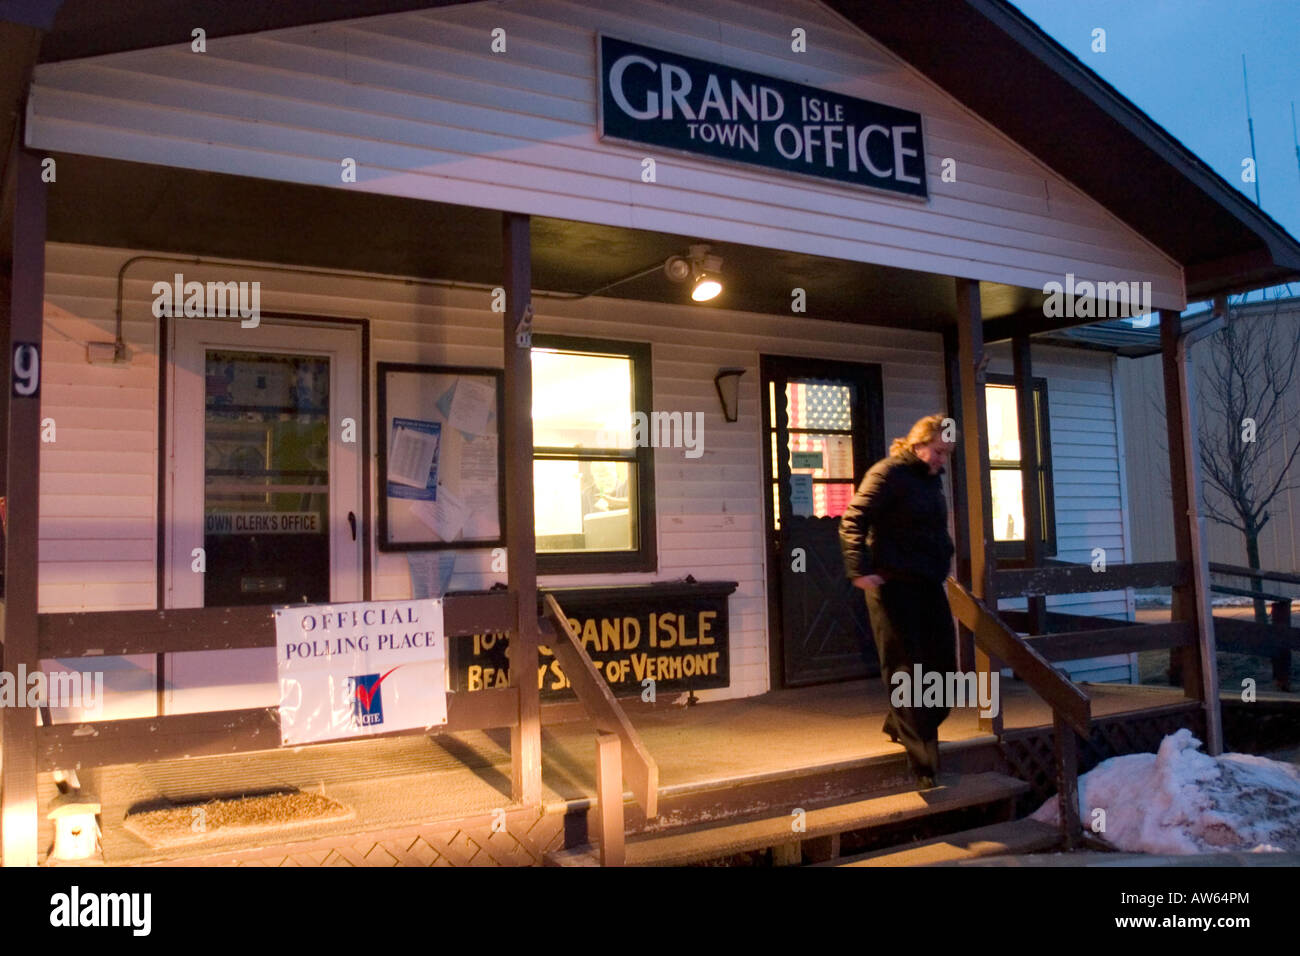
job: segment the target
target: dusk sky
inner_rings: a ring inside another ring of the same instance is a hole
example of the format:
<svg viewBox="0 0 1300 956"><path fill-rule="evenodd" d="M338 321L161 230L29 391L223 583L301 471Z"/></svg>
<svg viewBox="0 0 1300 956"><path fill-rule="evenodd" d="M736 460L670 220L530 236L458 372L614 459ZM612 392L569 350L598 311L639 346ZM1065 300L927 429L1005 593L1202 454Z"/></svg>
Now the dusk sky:
<svg viewBox="0 0 1300 956"><path fill-rule="evenodd" d="M1251 155L1241 57L1246 54L1262 209L1291 233L1300 238L1300 170L1293 140L1291 102L1300 102L1300 0L1012 0L1028 17L1253 201L1255 184L1242 182L1242 160ZM1092 52L1094 28L1106 30L1106 53Z"/></svg>

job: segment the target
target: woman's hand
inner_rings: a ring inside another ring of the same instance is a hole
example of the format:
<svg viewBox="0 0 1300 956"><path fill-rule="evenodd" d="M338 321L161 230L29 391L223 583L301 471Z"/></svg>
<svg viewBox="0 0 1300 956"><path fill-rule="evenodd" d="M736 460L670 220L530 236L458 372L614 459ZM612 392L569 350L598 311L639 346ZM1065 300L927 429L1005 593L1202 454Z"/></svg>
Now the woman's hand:
<svg viewBox="0 0 1300 956"><path fill-rule="evenodd" d="M874 574L862 576L853 580L853 585L864 590L875 590L885 583L885 579L879 575Z"/></svg>

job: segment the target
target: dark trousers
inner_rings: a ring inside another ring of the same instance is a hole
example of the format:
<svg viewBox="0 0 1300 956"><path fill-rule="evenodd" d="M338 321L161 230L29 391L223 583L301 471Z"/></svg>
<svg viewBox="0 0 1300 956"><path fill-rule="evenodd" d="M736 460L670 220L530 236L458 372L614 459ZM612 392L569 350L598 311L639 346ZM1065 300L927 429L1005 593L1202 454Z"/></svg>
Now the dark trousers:
<svg viewBox="0 0 1300 956"><path fill-rule="evenodd" d="M953 623L943 584L932 581L892 578L877 589L865 591L869 616L887 695L894 698L897 686L891 678L897 671L907 672L911 684L915 683L914 665L919 664L925 673L938 672L948 686L947 675L956 670L956 653ZM933 776L939 771L937 728L950 712L947 706L919 706L921 688L917 686L915 699L909 692L904 706L895 706L891 700L885 731L892 729L907 752L909 764L914 774Z"/></svg>

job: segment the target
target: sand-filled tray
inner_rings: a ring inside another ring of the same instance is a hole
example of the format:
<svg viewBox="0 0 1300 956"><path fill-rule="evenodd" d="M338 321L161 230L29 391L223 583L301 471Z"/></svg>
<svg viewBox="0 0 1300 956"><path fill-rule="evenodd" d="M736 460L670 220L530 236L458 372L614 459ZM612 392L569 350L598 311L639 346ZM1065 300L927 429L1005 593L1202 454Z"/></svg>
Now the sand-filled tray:
<svg viewBox="0 0 1300 956"><path fill-rule="evenodd" d="M349 819L355 815L354 810L321 794L305 792L288 792L224 799L128 813L124 821L124 828L153 847L168 847L279 830L287 828Z"/></svg>

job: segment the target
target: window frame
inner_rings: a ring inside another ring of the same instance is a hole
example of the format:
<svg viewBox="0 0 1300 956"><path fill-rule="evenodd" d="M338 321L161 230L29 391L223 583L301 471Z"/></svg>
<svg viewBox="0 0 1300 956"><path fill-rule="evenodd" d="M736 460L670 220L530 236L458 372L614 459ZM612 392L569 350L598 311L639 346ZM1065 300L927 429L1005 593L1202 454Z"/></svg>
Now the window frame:
<svg viewBox="0 0 1300 956"><path fill-rule="evenodd" d="M581 454L562 448L533 448L532 459L627 461L633 465L637 480L628 490L636 499L637 548L629 551L536 551L537 573L546 575L657 571L657 538L654 457L652 443L628 449L629 454ZM554 334L533 333L530 344L534 348L547 348L587 354L626 357L632 362L632 409L650 414L653 404L652 371L652 352L650 343Z"/></svg>
<svg viewBox="0 0 1300 956"><path fill-rule="evenodd" d="M204 545L202 528L205 509L203 451L205 432L204 401L192 382L180 378L202 367L208 348L253 353L331 356L331 416L354 417L361 424L357 443L339 443L335 430L330 430L329 601L336 603L368 599L370 584L370 555L364 532L369 526L369 471L365 463L369 450L369 328L367 320L322 317L306 314L263 311L258 329L230 332L231 324L220 319L163 317L160 327L159 396L160 452L158 470L157 608L162 609L199 608L205 607L204 578L190 571L192 548ZM356 540L345 531L347 511L357 514L360 524ZM186 519L197 514L197 532ZM268 596L265 607L277 603Z"/></svg>
<svg viewBox="0 0 1300 956"><path fill-rule="evenodd" d="M1035 430L1039 451L1039 483L1042 535L1042 554L1044 558L1057 556L1057 549L1052 454L1047 379L1035 375L1031 380L1031 387L1035 398L1036 426ZM1022 562L1027 560L1026 545L1023 541L993 541L996 559ZM985 375L986 396L988 386L1015 386L1014 375L990 372ZM990 480L993 470L1011 470L1020 471L1019 467L995 466L990 458L989 464Z"/></svg>

